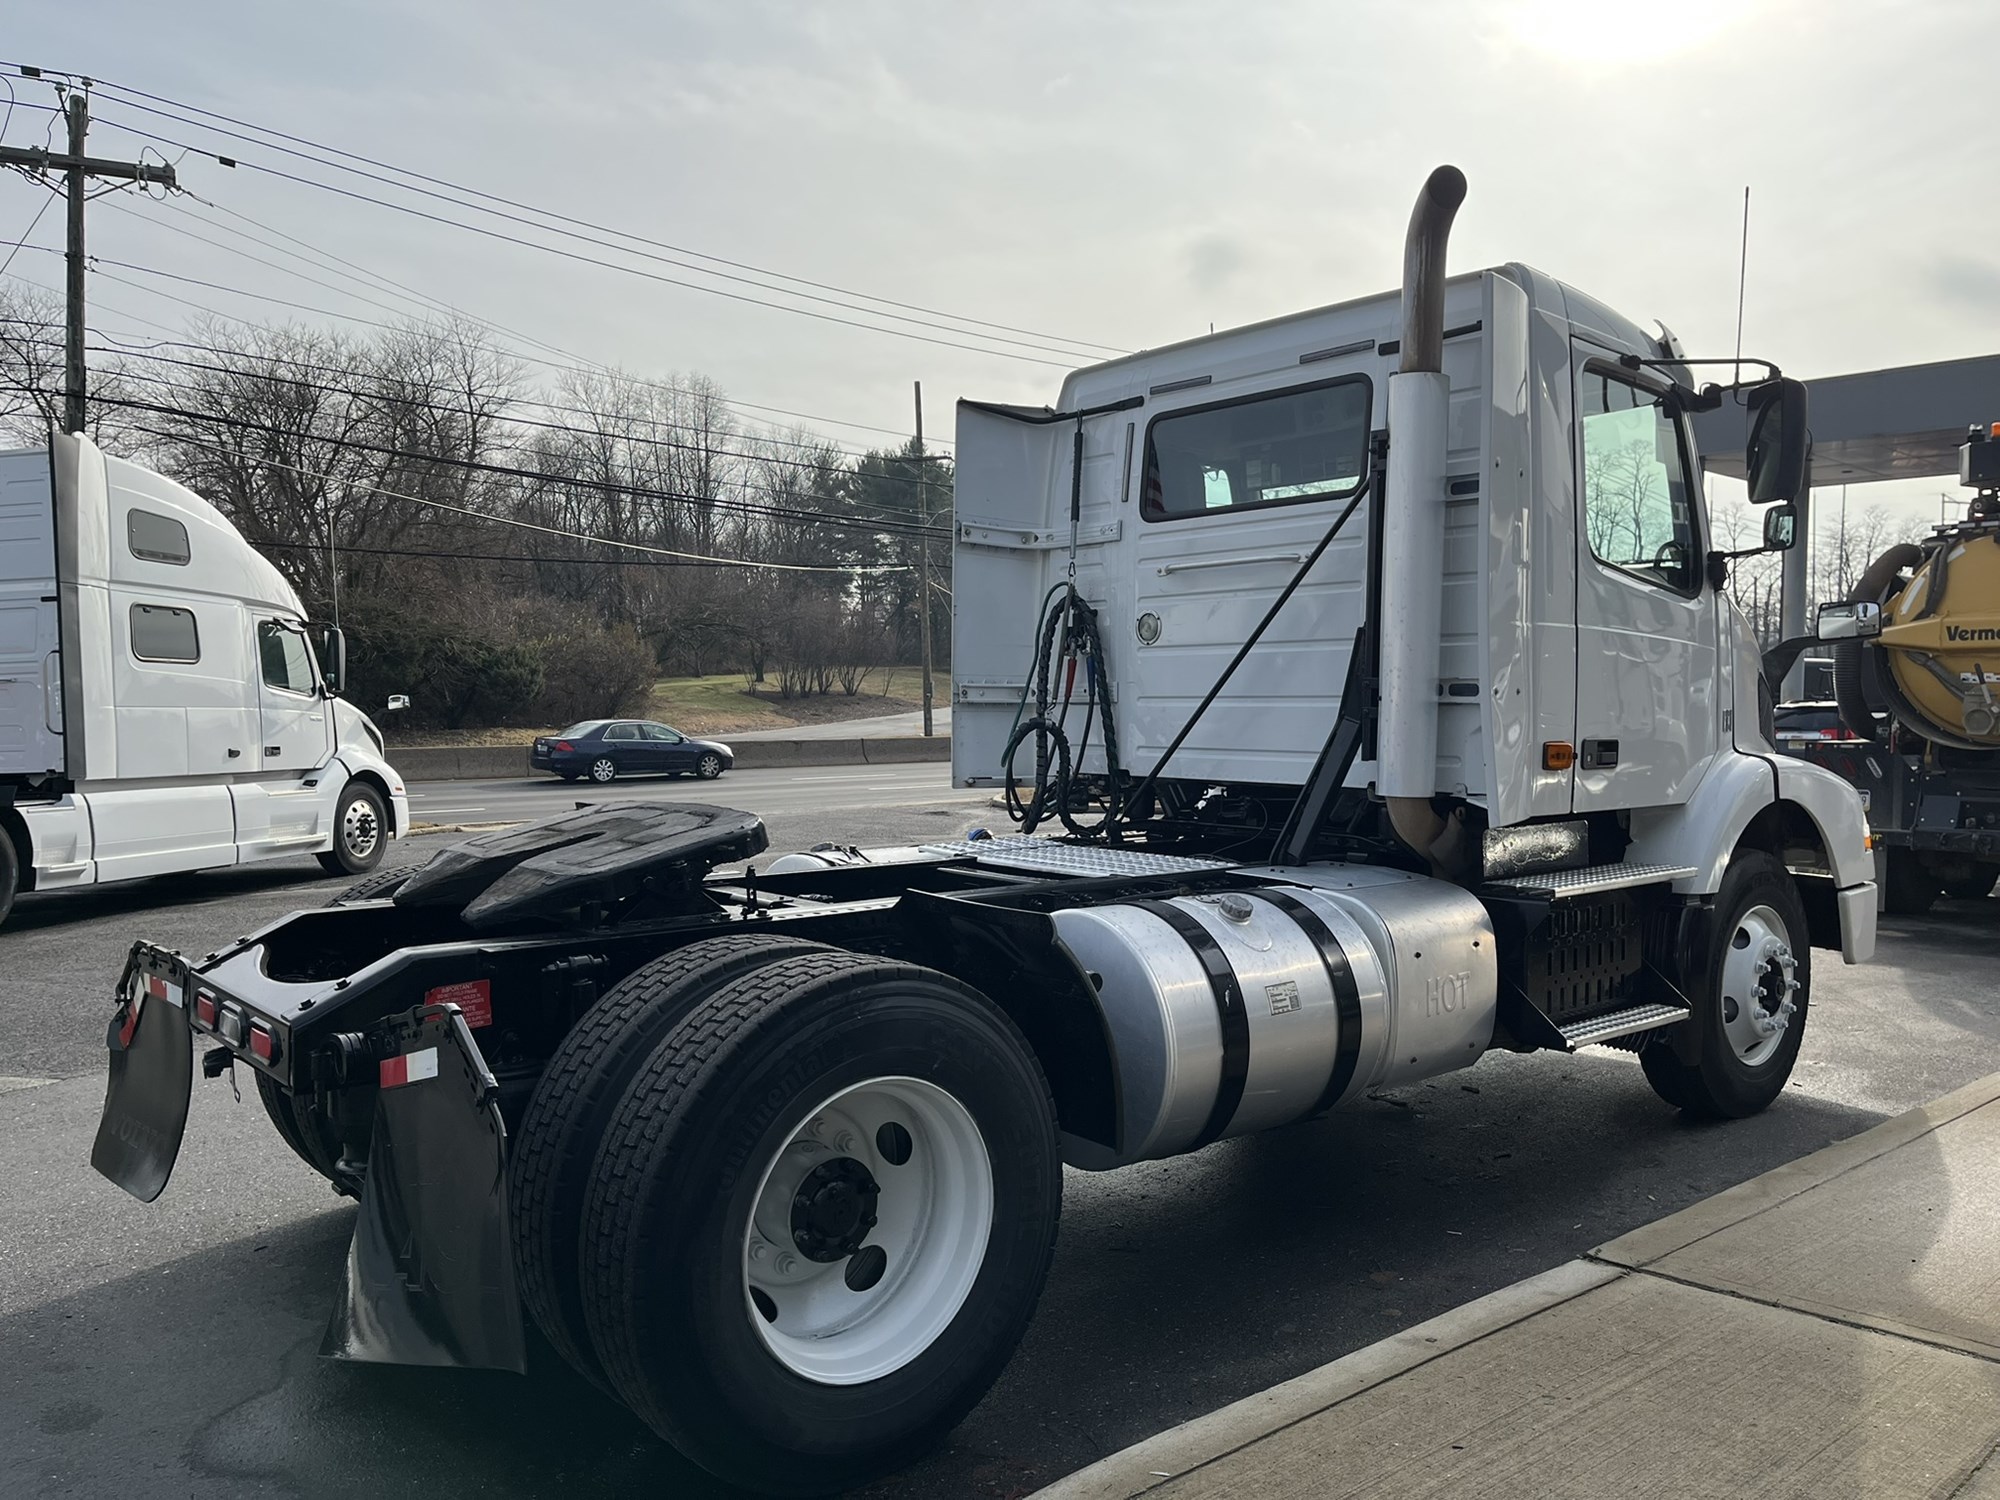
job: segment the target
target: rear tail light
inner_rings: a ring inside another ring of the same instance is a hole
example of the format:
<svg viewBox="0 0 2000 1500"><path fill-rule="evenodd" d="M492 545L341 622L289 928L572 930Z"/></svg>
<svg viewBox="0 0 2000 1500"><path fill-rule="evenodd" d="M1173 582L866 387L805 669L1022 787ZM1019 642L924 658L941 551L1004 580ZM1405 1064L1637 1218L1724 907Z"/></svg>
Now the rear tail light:
<svg viewBox="0 0 2000 1500"><path fill-rule="evenodd" d="M551 748L556 751L569 752L573 750L572 744L565 740L557 740Z"/></svg>
<svg viewBox="0 0 2000 1500"><path fill-rule="evenodd" d="M252 1022L249 1031L249 1045L252 1056L267 1064L275 1063L279 1050L278 1038L271 1026L261 1020Z"/></svg>
<svg viewBox="0 0 2000 1500"><path fill-rule="evenodd" d="M198 1023L211 1030L216 1029L218 1022L218 1003L215 995L204 992L198 992L195 1001L195 1013Z"/></svg>

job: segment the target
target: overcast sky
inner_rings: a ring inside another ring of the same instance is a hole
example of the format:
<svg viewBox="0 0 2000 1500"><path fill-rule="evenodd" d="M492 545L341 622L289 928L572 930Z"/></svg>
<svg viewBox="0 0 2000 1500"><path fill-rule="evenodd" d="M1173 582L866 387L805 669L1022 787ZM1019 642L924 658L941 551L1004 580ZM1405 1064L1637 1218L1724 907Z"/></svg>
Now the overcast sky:
<svg viewBox="0 0 2000 1500"><path fill-rule="evenodd" d="M2000 341L2000 228L1991 0L1681 0L1676 6L1591 0L995 4L406 0L315 4L11 0L5 58L72 70L705 254L1036 334L1130 349L1394 286L1411 196L1432 165L1455 161L1472 184L1452 245L1453 269L1524 259L1644 320L1664 319L1697 355L1734 346L1742 189L1753 187L1744 347L1802 376L1993 352ZM930 430L948 436L954 397L1051 400L1068 358L1042 365L840 326L551 256L188 154L178 166L186 188L217 205L580 356L654 374L697 369L738 400L905 431L913 378L924 380ZM92 205L92 253L364 317L385 312L153 226L219 231L122 195ZM114 120L376 195L381 187L99 98L92 151L127 156L146 146ZM98 323L133 333L187 316L165 292L248 316L313 316L120 270L147 290L97 281ZM41 205L40 189L0 177L0 255ZM12 269L59 286L60 260L30 249ZM16 111L6 142L39 142L51 116ZM48 212L27 244L60 247L60 213ZM654 262L654 273L770 297ZM48 86L13 80L22 102L49 103ZM906 331L957 342L983 341L904 323ZM461 219L468 211L395 196Z"/></svg>

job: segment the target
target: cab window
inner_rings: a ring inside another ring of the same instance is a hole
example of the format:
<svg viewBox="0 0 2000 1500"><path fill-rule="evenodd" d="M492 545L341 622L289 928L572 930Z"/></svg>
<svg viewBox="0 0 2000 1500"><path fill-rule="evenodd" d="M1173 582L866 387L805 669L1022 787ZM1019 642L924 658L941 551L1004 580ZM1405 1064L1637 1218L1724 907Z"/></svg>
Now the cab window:
<svg viewBox="0 0 2000 1500"><path fill-rule="evenodd" d="M276 620L262 620L258 626L258 643L263 682L271 688L301 695L311 695L316 685L310 649L302 632L287 628Z"/></svg>
<svg viewBox="0 0 2000 1500"><path fill-rule="evenodd" d="M1586 535L1593 555L1602 563L1683 593L1697 591L1699 547L1693 512L1691 476L1677 418L1660 394L1597 370L1585 370L1579 382L1578 417L1581 430L1583 507Z"/></svg>
<svg viewBox="0 0 2000 1500"><path fill-rule="evenodd" d="M1153 420L1148 429L1141 513L1147 521L1172 520L1227 511L1346 497L1360 487L1366 468L1372 386L1365 376L1349 376L1283 391L1167 413Z"/></svg>
<svg viewBox="0 0 2000 1500"><path fill-rule="evenodd" d="M135 659L147 662L197 663L201 659L196 616L189 610L166 606L136 604L130 605L129 618L130 648Z"/></svg>

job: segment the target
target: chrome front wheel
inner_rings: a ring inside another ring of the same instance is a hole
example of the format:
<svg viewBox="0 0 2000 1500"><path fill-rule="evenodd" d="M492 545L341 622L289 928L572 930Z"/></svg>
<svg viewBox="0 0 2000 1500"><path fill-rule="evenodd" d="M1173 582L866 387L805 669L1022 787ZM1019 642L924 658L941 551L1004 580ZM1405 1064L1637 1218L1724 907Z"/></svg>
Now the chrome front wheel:
<svg viewBox="0 0 2000 1500"><path fill-rule="evenodd" d="M1770 906L1759 904L1742 913L1728 939L1722 966L1722 1030L1738 1060L1750 1067L1760 1066L1779 1049L1796 1008L1794 997L1798 991L1797 966L1783 917Z"/></svg>

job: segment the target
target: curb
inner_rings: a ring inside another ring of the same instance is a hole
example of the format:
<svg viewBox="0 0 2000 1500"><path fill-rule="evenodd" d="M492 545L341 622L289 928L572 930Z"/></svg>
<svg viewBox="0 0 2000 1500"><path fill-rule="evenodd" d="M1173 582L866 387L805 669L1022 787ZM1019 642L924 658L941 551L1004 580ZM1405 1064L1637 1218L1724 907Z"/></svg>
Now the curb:
<svg viewBox="0 0 2000 1500"><path fill-rule="evenodd" d="M1905 1146L2000 1099L1999 1072L1602 1244L1581 1258L1514 1284L1266 1390L1116 1452L1036 1492L1030 1500L1128 1500L1229 1456L1281 1430L1437 1358L1600 1287L1640 1272L1689 1245L1748 1220ZM1889 1328L1890 1332L1938 1343L1936 1335Z"/></svg>
<svg viewBox="0 0 2000 1500"><path fill-rule="evenodd" d="M1105 1458L1035 1493L1030 1500L1126 1500L1208 1465L1367 1390L1629 1274L1622 1269L1578 1259L1489 1294L1267 1390L1190 1421Z"/></svg>
<svg viewBox="0 0 2000 1500"><path fill-rule="evenodd" d="M757 769L842 765L897 764L950 761L952 741L947 734L928 738L918 737L745 741L733 745L735 769ZM527 745L488 747L390 747L387 758L407 783L465 780L508 779L532 775Z"/></svg>

